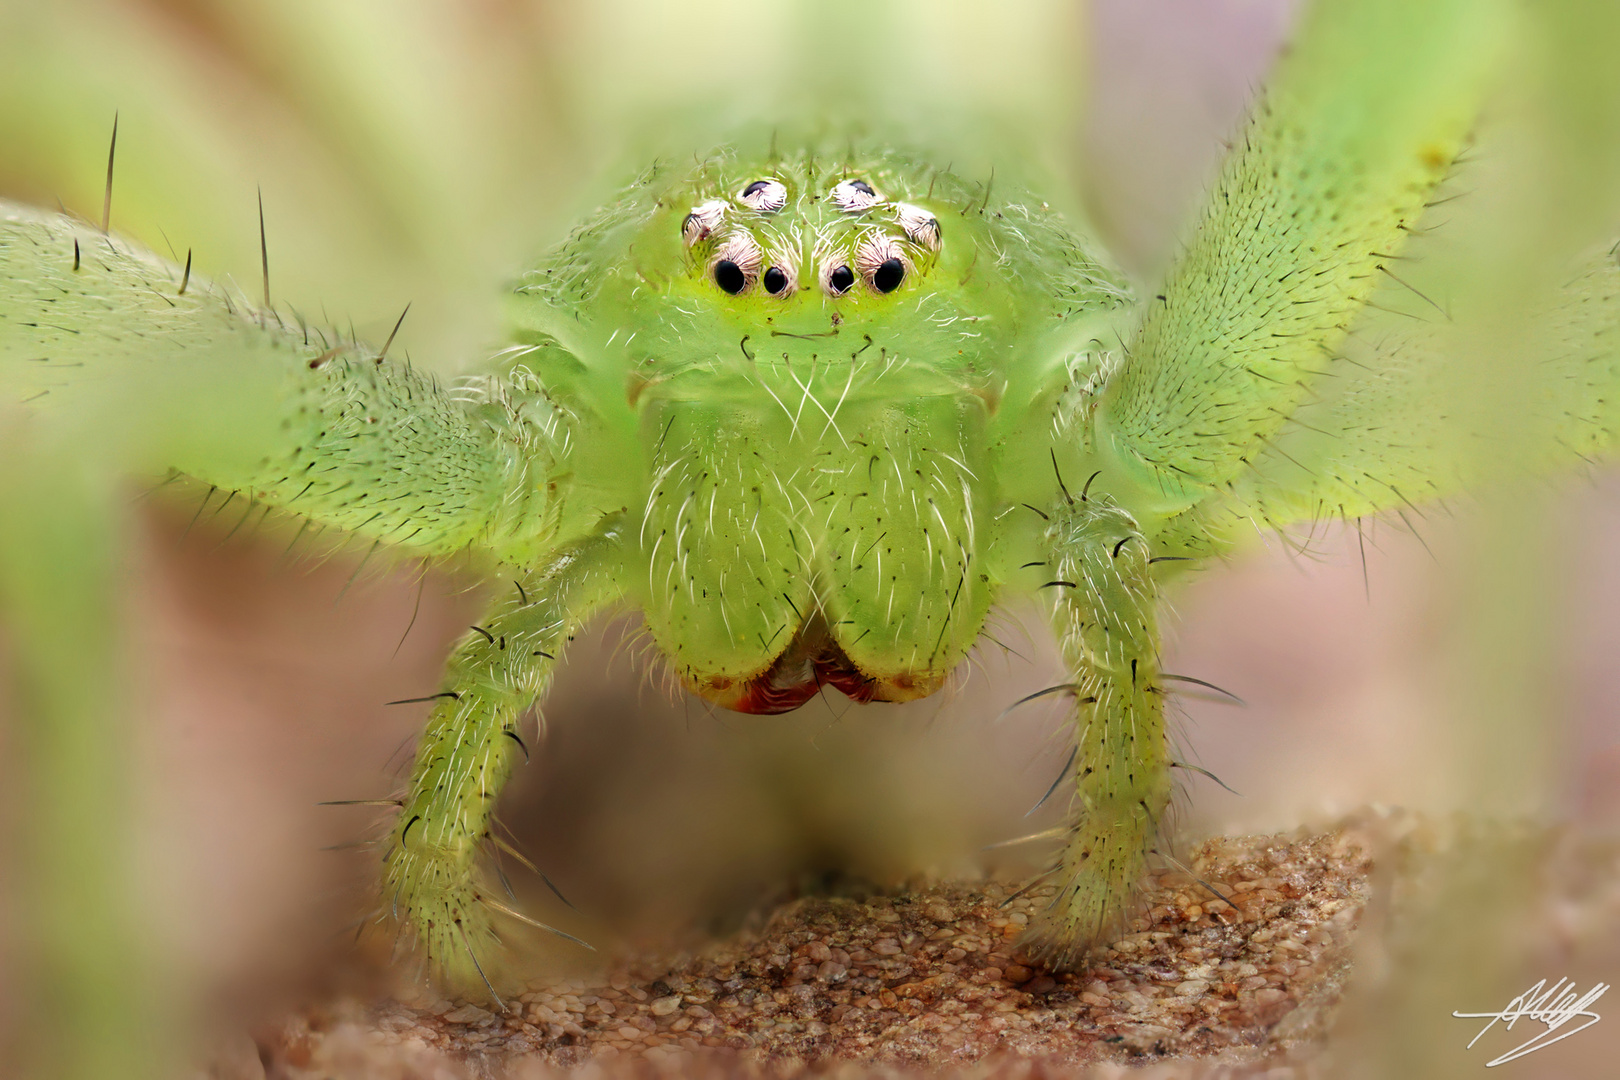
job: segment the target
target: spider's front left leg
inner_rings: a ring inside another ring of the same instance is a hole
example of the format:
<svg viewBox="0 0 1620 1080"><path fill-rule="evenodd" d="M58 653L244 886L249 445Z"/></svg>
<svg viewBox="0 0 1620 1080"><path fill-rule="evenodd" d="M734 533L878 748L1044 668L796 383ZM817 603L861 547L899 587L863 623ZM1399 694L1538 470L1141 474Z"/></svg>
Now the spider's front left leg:
<svg viewBox="0 0 1620 1080"><path fill-rule="evenodd" d="M1054 579L1052 620L1072 681L1076 707L1076 799L1064 849L1051 873L1058 891L1030 927L1022 943L1037 958L1060 967L1074 967L1093 946L1117 936L1129 916L1148 855L1155 847L1172 790L1170 753L1166 738L1155 610L1157 600L1148 545L1133 517L1106 497L1094 496L1060 502L1053 510L1046 536Z"/></svg>
<svg viewBox="0 0 1620 1080"><path fill-rule="evenodd" d="M1073 963L1124 919L1172 790L1163 724L1148 546L1184 545L1184 554L1206 554L1216 540L1187 523L1201 504L1228 491L1327 375L1332 356L1463 146L1493 78L1510 6L1495 0L1323 0L1312 7L1217 181L1197 232L1149 305L1121 361L1087 410L1088 499L1062 506L1049 534L1063 594L1055 603L1059 634L1079 688L1078 817L1060 866L1057 897L1027 937L1033 953L1060 962Z"/></svg>
<svg viewBox="0 0 1620 1080"><path fill-rule="evenodd" d="M485 963L497 952L490 910L533 923L500 903L479 881L479 853L488 841L494 804L519 758L527 760L530 751L518 728L525 714L549 686L562 650L588 615L618 597L618 536L610 527L594 538L556 554L538 571L512 586L455 650L417 752L409 786L385 856L384 908L425 948L429 962L456 988L485 986L495 994Z"/></svg>

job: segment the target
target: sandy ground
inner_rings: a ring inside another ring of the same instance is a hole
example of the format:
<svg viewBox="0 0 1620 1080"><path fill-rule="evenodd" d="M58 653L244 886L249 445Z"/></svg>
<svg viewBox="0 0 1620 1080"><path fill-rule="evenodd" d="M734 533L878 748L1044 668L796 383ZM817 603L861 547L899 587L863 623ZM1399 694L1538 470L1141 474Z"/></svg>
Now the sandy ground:
<svg viewBox="0 0 1620 1080"><path fill-rule="evenodd" d="M997 882L923 884L877 895L805 897L771 910L757 926L692 953L615 961L595 977L537 983L498 1010L462 1001L340 998L300 1011L250 1044L239 1038L209 1071L218 1080L358 1078L762 1076L1113 1077L1125 1066L1141 1077L1337 1076L1357 1055L1355 1021L1340 1017L1357 956L1376 969L1435 888L1426 870L1459 841L1455 829L1417 815L1368 810L1326 832L1213 839L1199 848L1191 868L1233 902L1228 905L1181 871L1158 876L1134 929L1081 972L1053 974L1023 963L1013 941L1050 892ZM1535 841L1549 856L1532 906L1590 949L1603 940L1612 956L1620 914L1620 860L1614 847L1546 835ZM1583 1075L1579 1043L1539 1060L1557 1075ZM1504 1050L1487 1042L1477 1066ZM1361 930L1369 905L1382 910Z"/></svg>
<svg viewBox="0 0 1620 1080"><path fill-rule="evenodd" d="M1364 831L1349 827L1307 838L1255 837L1211 841L1202 848L1193 869L1233 901L1229 905L1180 871L1157 877L1136 932L1118 942L1083 972L1054 974L1021 962L1014 939L1054 891L1047 885L1017 896L1015 884L923 884L892 895L799 898L770 913L763 926L690 955L615 962L601 977L535 985L500 1011L455 1001L340 1001L298 1015L260 1046L270 1076L412 1075L438 1052L460 1061L468 1076L508 1070L515 1075L592 1063L627 1070L635 1058L678 1068L695 1057L714 1070L769 1074L786 1062L821 1068L836 1062L916 1068L1037 1060L1069 1074L1090 1063L1206 1059L1228 1063L1257 1063L1283 1057L1320 1027L1320 1014L1339 997L1357 917L1365 905L1371 841Z"/></svg>

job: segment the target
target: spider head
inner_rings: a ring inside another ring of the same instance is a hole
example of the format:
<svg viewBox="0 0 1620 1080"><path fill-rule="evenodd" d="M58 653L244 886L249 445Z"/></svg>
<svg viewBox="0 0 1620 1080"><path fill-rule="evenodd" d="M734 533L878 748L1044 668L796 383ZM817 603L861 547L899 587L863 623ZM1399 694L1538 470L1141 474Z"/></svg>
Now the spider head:
<svg viewBox="0 0 1620 1080"><path fill-rule="evenodd" d="M893 373L904 368L911 396L962 393L991 399L1052 353L1051 335L1074 337L1074 316L1120 310L1129 296L1123 282L1048 207L1008 180L970 179L879 145L864 149L814 140L799 150L723 148L689 166L662 162L650 168L519 282L512 309L518 340L538 344L561 338L586 372L542 371L547 386L584 381L602 408L645 407L649 395L714 399L765 374L793 394L792 372L849 359L857 397L868 382L881 381L884 395L899 392Z"/></svg>

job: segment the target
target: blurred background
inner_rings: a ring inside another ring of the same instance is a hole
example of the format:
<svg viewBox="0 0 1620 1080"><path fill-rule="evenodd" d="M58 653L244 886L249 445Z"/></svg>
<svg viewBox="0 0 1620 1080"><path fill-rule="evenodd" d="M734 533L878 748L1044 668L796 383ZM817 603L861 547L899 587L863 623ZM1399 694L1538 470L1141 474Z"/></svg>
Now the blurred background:
<svg viewBox="0 0 1620 1080"><path fill-rule="evenodd" d="M112 117L119 120L113 228L257 294L260 192L276 302L378 341L410 302L395 350L446 373L466 369L497 345L500 286L651 153L685 139L689 152L765 102L827 95L847 114L893 115L924 143L964 146L959 162L1010 154L1064 206L1088 217L1120 260L1143 282L1160 274L1295 14L1288 0L1094 0L1086 11L1064 3L817 5L818 20L793 5L467 2L108 0L37 5L0 1L0 196L99 218ZM1620 645L1620 479L1610 470L1571 476L1542 512L1523 579L1537 588L1520 644L1486 653L1476 639L1505 558L1488 539L1495 512L1455 506L1413 522L1320 530L1308 548L1261 537L1175 594L1168 670L1215 683L1246 700L1242 708L1190 695L1179 704L1182 744L1241 797L1194 777L1182 806L1186 835L1288 829L1378 802L1442 813L1458 808L1533 812L1600 834L1620 827L1620 691L1610 674ZM382 704L435 691L440 660L480 608L474 584L451 570L357 568L358 553L286 559L284 534L237 527L241 504L191 519L196 503L160 496L140 501L129 549L127 618L138 721L130 767L140 786L137 834L163 953L221 1016L253 1018L353 977L330 962L376 873L368 850L321 851L373 835L374 810L316 805L319 800L387 797L401 780L426 707ZM580 911L565 910L529 875L507 866L530 909L601 944L702 940L796 889L858 890L916 874L1023 873L1035 853L980 850L1054 822L1061 800L1025 817L1065 759L1061 697L997 715L1022 695L1065 680L1038 614L1013 610L944 699L891 707L819 699L785 718L733 716L672 692L632 621L605 621L577 641L546 708L548 737L501 806L502 820ZM1537 712L1517 716L1535 752L1495 807L1477 805L1498 729L1468 710L1502 683L1502 666ZM16 1040L25 990L0 966L0 1028ZM0 928L11 954L28 933L13 920ZM0 799L8 837L27 817Z"/></svg>

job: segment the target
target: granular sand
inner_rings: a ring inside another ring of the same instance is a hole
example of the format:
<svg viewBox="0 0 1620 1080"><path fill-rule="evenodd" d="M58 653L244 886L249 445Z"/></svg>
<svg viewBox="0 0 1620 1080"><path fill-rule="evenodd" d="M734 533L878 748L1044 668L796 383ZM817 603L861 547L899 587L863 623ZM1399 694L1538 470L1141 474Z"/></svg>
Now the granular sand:
<svg viewBox="0 0 1620 1080"><path fill-rule="evenodd" d="M1094 1064L1140 1065L1189 1059L1223 1067L1225 1076L1264 1071L1319 1041L1347 977L1349 944L1366 899L1373 841L1353 822L1319 835L1214 838L1197 850L1191 869L1232 901L1223 901L1183 871L1154 878L1144 911L1127 934L1078 973L1045 972L1018 955L1015 938L1053 894L1051 885L1019 894L1016 883L931 884L869 899L804 898L780 907L760 929L690 955L619 962L597 979L535 984L497 1013L477 1004L338 1001L302 1012L258 1048L268 1076L296 1080L333 1076L390 1078L487 1076L542 1077L567 1069L591 1076L784 1076L810 1072L849 1077L949 1071L975 1076L1075 1076Z"/></svg>

